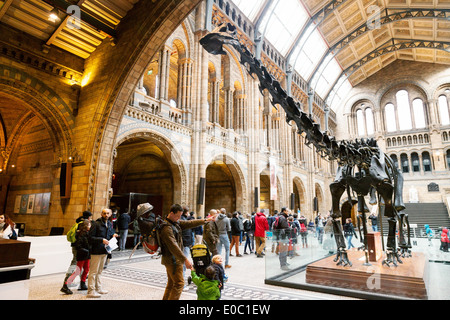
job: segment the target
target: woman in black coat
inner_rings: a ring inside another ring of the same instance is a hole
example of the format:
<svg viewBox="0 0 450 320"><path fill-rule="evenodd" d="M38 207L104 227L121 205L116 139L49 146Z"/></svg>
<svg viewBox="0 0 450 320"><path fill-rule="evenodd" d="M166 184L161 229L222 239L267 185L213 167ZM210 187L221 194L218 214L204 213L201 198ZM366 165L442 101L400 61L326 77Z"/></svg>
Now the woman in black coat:
<svg viewBox="0 0 450 320"><path fill-rule="evenodd" d="M77 253L76 257L77 261L76 268L74 272L66 281L63 286L62 291L67 294L71 294L73 293L68 287L74 280L77 276L81 274L80 278L81 280L79 290L87 290L86 281L90 266L90 252L91 252L89 240L89 231L91 227L91 220L84 220L80 225L76 235L75 247Z"/></svg>
<svg viewBox="0 0 450 320"><path fill-rule="evenodd" d="M235 246L235 250L237 258L238 257L242 257L242 256L239 252L239 243L241 231L239 225L238 213L234 211L232 219L230 221L232 240L230 246L230 257L233 246Z"/></svg>

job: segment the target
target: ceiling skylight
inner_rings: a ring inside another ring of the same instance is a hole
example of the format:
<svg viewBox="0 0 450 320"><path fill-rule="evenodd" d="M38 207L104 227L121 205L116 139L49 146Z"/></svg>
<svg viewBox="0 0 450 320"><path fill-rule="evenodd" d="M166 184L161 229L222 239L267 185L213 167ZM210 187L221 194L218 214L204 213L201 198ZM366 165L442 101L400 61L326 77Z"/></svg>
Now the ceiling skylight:
<svg viewBox="0 0 450 320"><path fill-rule="evenodd" d="M292 57L292 61L294 68L303 78L307 80L310 76L324 54L327 48L323 39L318 31L313 29L315 26L312 24L308 29L299 44L294 50ZM311 35L308 37L309 33Z"/></svg>
<svg viewBox="0 0 450 320"><path fill-rule="evenodd" d="M272 4L264 18L261 24L259 32L261 32L265 37L282 55L286 55L288 51L293 44L309 17L299 0L275 0Z"/></svg>
<svg viewBox="0 0 450 320"><path fill-rule="evenodd" d="M254 21L254 20L264 4L265 4L265 1L261 0L233 0L233 3L244 13L246 17L252 21Z"/></svg>

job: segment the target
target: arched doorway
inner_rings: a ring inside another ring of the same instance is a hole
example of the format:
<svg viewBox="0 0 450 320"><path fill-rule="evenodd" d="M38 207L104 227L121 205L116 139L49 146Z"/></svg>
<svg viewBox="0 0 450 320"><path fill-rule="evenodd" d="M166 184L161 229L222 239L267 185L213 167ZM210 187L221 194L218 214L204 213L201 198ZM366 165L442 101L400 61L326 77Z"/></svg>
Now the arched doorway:
<svg viewBox="0 0 450 320"><path fill-rule="evenodd" d="M297 212L298 208L302 214L306 214L307 204L307 200L306 193L304 185L302 181L299 177L295 177L293 181L293 192L295 195L294 211Z"/></svg>
<svg viewBox="0 0 450 320"><path fill-rule="evenodd" d="M14 222L25 227L26 236L48 236L52 227L58 228L63 233L65 222L60 213L65 213L71 194L68 188L65 194L60 192L60 173L61 163L75 160L68 156L75 153L72 147L72 135L67 123L52 101L35 89L39 86L51 91L45 84L23 72L21 79L9 80L0 77L0 205L2 212L8 213ZM56 100L61 98L52 91L55 96ZM9 85L14 81L14 86ZM31 84L26 83L29 79ZM67 107L63 104L61 108Z"/></svg>
<svg viewBox="0 0 450 320"><path fill-rule="evenodd" d="M323 215L321 216L326 216L328 212L327 208L325 208L325 201L323 191L320 185L321 184L316 183L315 186L315 198L318 200L315 200L316 204L315 205L314 211L317 211L317 213L321 213Z"/></svg>
<svg viewBox="0 0 450 320"><path fill-rule="evenodd" d="M148 199L152 199L155 213L166 214L169 210L171 205L175 203L183 205L187 205L187 177L185 168L177 151L173 146L166 138L155 132L151 131L139 131L121 138L115 150L115 154L113 166L114 170L111 182L111 186L113 190L113 195L127 195L130 193L140 193L152 196Z"/></svg>
<svg viewBox="0 0 450 320"><path fill-rule="evenodd" d="M279 180L278 176L276 177L277 183L277 200L271 200L270 181L269 169L267 168L260 173L260 209L264 209L269 210L269 214L273 214L276 209L279 212L282 206L280 201L283 199L282 195L281 184Z"/></svg>
<svg viewBox="0 0 450 320"><path fill-rule="evenodd" d="M211 161L206 170L205 204L205 213L212 209L226 208L227 212L239 211L245 214L248 210L246 187L245 180L242 171L236 161L227 155L221 155L216 157Z"/></svg>

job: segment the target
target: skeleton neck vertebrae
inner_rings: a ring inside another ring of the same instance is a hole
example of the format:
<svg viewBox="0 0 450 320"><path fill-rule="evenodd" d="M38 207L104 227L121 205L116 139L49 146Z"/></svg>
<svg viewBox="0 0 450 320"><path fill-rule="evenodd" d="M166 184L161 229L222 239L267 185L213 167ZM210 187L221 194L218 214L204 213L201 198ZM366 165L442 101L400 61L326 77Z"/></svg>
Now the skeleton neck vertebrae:
<svg viewBox="0 0 450 320"><path fill-rule="evenodd" d="M384 209L384 214L389 223L389 229L386 247L386 257L382 263L387 266L393 265L397 266L397 262L402 263L400 255L406 256L410 254L410 248L409 225L407 216L404 212L405 207L402 199L403 183L403 176L394 164L391 158L380 149L374 139L363 139L352 141L337 141L334 137L330 137L326 131L321 131L319 124L315 123L311 116L301 110L301 104L288 95L281 85L253 55L247 48L240 43L236 36L236 28L230 24L224 24L202 38L200 43L208 53L215 55L225 55L224 45L232 46L240 55L240 62L251 76L259 80L259 89L263 95L266 91L271 95L273 107L281 106L285 112L287 122L295 121L299 134L304 134L307 145L313 144L316 151L324 158L330 161L336 160L339 166L335 180L330 186L332 198L332 208L333 228L338 249L335 261L338 265L351 266L346 250L345 239L342 231L340 201L343 194L346 190L350 202L351 200L350 189L357 194L359 216L362 221L364 235L368 234L365 225L367 208L363 196L371 195L370 204L380 203ZM400 250L397 250L395 234L397 221L400 221L399 236L399 244ZM366 236L364 236L364 245L361 249L365 251L367 264L368 249ZM408 229L406 242L403 226L404 222Z"/></svg>

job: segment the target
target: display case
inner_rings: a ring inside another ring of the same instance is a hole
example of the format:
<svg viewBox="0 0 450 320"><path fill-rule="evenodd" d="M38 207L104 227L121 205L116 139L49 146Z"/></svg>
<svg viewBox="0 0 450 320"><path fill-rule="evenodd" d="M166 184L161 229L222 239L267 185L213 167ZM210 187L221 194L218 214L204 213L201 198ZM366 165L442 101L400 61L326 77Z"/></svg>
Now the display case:
<svg viewBox="0 0 450 320"><path fill-rule="evenodd" d="M411 240L413 245L410 257L401 257L402 264L387 266L382 262L385 257L384 246L387 239L378 232L368 232L368 250L365 252L361 239L354 236L351 241L353 246L347 249L349 259L352 265L337 265L336 259L336 243L332 232L326 233L321 229L310 228L306 233L294 232L290 229L282 230L272 230L268 233L265 252L266 278L265 283L274 285L321 292L366 299L417 299L421 300L434 299L450 299L450 293L448 289L450 284L449 273L450 253L440 250L440 240L438 235L431 239L421 237L418 231Z"/></svg>

